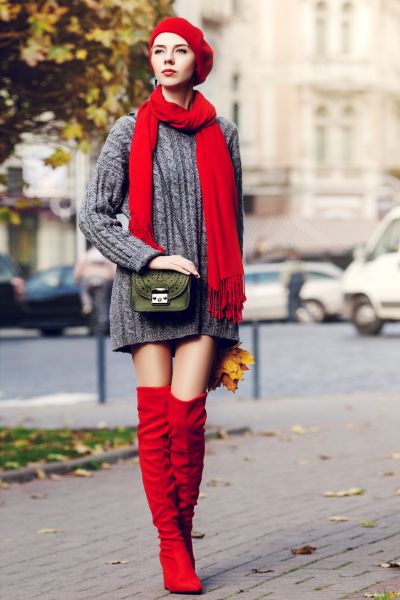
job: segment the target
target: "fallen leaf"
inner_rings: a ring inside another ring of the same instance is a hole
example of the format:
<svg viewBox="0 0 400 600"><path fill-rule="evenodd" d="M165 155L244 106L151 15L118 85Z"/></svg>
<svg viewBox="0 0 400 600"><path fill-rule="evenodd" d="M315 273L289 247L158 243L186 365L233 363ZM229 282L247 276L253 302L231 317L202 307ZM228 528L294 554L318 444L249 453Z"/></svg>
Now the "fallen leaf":
<svg viewBox="0 0 400 600"><path fill-rule="evenodd" d="M205 537L205 533L201 531L192 529L191 536L193 538L200 539L204 537Z"/></svg>
<svg viewBox="0 0 400 600"><path fill-rule="evenodd" d="M389 470L391 471L387 471L382 475L387 476L396 476L397 474L397 472L393 470Z"/></svg>
<svg viewBox="0 0 400 600"><path fill-rule="evenodd" d="M278 433L279 432L270 430L260 431L260 435L268 437L272 437L278 435Z"/></svg>
<svg viewBox="0 0 400 600"><path fill-rule="evenodd" d="M337 492L332 491L328 491L323 493L323 496L330 497L336 497L360 495L365 493L364 489L357 488L353 487L355 488L350 488L346 490L341 490Z"/></svg>
<svg viewBox="0 0 400 600"><path fill-rule="evenodd" d="M374 521L368 520L361 520L360 523L361 526L364 527L377 527L378 525L378 523Z"/></svg>
<svg viewBox="0 0 400 600"><path fill-rule="evenodd" d="M39 530L38 529L37 533L42 534L53 533L57 533L62 531L62 529L56 528L43 528Z"/></svg>
<svg viewBox="0 0 400 600"><path fill-rule="evenodd" d="M81 477L91 477L93 476L93 472L83 468L77 468L72 471L73 475Z"/></svg>
<svg viewBox="0 0 400 600"><path fill-rule="evenodd" d="M327 460L332 458L331 456L322 454L319 454L319 458L322 460Z"/></svg>
<svg viewBox="0 0 400 600"><path fill-rule="evenodd" d="M302 434L306 433L306 429L301 425L297 424L291 427L291 431L294 433L298 434Z"/></svg>
<svg viewBox="0 0 400 600"><path fill-rule="evenodd" d="M101 469L106 470L113 468L111 464L106 462L102 462L101 465Z"/></svg>
<svg viewBox="0 0 400 600"><path fill-rule="evenodd" d="M222 439L229 439L229 435L225 429L221 428L220 427L217 432L218 437Z"/></svg>
<svg viewBox="0 0 400 600"><path fill-rule="evenodd" d="M310 461L311 460L307 459L302 458L304 459L299 459L295 462L300 465L308 464Z"/></svg>
<svg viewBox="0 0 400 600"><path fill-rule="evenodd" d="M399 460L400 458L400 452L394 452L393 454L392 452L391 458L394 459L395 459Z"/></svg>
<svg viewBox="0 0 400 600"><path fill-rule="evenodd" d="M350 520L350 518L346 516L336 515L334 515L330 517L329 518L330 521L339 522L345 522Z"/></svg>
<svg viewBox="0 0 400 600"><path fill-rule="evenodd" d="M21 466L20 465L17 461L6 461L4 464L5 467L9 469L17 469Z"/></svg>
<svg viewBox="0 0 400 600"><path fill-rule="evenodd" d="M0 489L8 489L10 488L10 484L4 481L3 482L0 478Z"/></svg>
<svg viewBox="0 0 400 600"><path fill-rule="evenodd" d="M49 475L49 479L56 481L62 479L62 476L58 474L54 473L52 473Z"/></svg>
<svg viewBox="0 0 400 600"><path fill-rule="evenodd" d="M106 561L105 564L126 564L130 561L125 560L121 560L115 559L117 560Z"/></svg>
<svg viewBox="0 0 400 600"><path fill-rule="evenodd" d="M80 454L84 455L85 454L90 454L92 453L92 449L88 446L79 441L78 441L73 444L73 449Z"/></svg>
<svg viewBox="0 0 400 600"><path fill-rule="evenodd" d="M50 461L58 461L60 462L69 460L69 457L65 455L56 453L51 453L47 455L47 460Z"/></svg>
<svg viewBox="0 0 400 600"><path fill-rule="evenodd" d="M207 497L207 494L204 492L200 492L198 498L201 499Z"/></svg>
<svg viewBox="0 0 400 600"><path fill-rule="evenodd" d="M31 498L36 499L42 499L47 498L48 494L46 493L32 493L30 496Z"/></svg>
<svg viewBox="0 0 400 600"><path fill-rule="evenodd" d="M248 461L249 461L253 460L253 456L251 455L244 455L243 458L243 460Z"/></svg>
<svg viewBox="0 0 400 600"><path fill-rule="evenodd" d="M309 545L299 547L291 548L291 552L294 554L310 554L314 553L317 549L316 547Z"/></svg>
<svg viewBox="0 0 400 600"><path fill-rule="evenodd" d="M394 494L396 495L400 495L400 488L399 488L395 490Z"/></svg>
<svg viewBox="0 0 400 600"><path fill-rule="evenodd" d="M390 562L382 563L378 566L380 566L384 568L400 568L400 561L388 561Z"/></svg>
<svg viewBox="0 0 400 600"><path fill-rule="evenodd" d="M253 573L265 573L272 572L275 570L268 568L254 568L250 571Z"/></svg>
<svg viewBox="0 0 400 600"><path fill-rule="evenodd" d="M47 476L45 472L42 468L37 468L35 471L35 473L38 479L47 479Z"/></svg>
<svg viewBox="0 0 400 600"><path fill-rule="evenodd" d="M216 477L218 478L214 478L208 481L206 485L215 487L220 485L229 486L230 484L231 483L226 481L222 478Z"/></svg>

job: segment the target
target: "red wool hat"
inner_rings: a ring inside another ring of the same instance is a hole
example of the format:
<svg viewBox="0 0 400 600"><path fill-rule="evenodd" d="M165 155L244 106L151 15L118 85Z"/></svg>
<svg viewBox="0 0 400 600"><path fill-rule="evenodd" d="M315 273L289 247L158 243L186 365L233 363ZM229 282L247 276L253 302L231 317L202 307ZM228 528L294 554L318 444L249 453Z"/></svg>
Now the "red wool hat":
<svg viewBox="0 0 400 600"><path fill-rule="evenodd" d="M158 34L165 32L170 32L178 34L185 39L195 54L197 64L196 67L197 77L195 77L195 85L201 84L205 80L212 68L213 62L213 49L205 40L201 29L193 25L187 20L181 17L167 17L160 21L153 31L150 38L148 48L148 59L152 72L155 73L150 60L153 43Z"/></svg>

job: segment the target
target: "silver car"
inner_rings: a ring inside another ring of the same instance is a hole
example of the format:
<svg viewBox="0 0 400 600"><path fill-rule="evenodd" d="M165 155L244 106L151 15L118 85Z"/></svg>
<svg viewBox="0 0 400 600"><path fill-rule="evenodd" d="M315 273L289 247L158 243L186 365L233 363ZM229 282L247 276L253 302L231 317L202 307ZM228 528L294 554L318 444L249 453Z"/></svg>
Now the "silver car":
<svg viewBox="0 0 400 600"><path fill-rule="evenodd" d="M288 292L283 282L283 274L285 267L285 262L280 263L252 264L244 264L245 278L245 290L247 298L243 312L243 321L262 320L287 320L287 300ZM342 276L343 270L332 263L326 262L314 262L302 261L306 281L301 288L300 295L303 302L303 307L299 308L297 316L300 321L322 322L328 318L339 318L343 312Z"/></svg>

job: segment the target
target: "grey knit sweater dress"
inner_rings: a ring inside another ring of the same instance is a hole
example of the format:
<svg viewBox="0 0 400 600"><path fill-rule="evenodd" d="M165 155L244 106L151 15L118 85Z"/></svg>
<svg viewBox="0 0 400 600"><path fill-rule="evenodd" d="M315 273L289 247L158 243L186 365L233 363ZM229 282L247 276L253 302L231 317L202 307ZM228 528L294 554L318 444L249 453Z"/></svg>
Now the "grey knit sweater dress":
<svg viewBox="0 0 400 600"><path fill-rule="evenodd" d="M131 346L138 343L170 340L174 357L176 340L190 335L207 334L216 337L219 348L231 346L239 340L239 326L227 318L215 319L207 309L207 241L200 182L197 169L195 133L183 132L159 121L157 143L153 158L153 193L152 212L154 240L166 250L166 255L180 255L194 262L201 278L193 277L192 300L187 311L172 313L138 313L131 308L131 275L133 271L143 274L149 261L156 256L163 254L133 235L115 216L120 213L129 218L128 192L129 188L128 171L130 147L136 119L135 112L117 119L110 131L91 174L85 196L78 214L78 226L85 236L106 257L117 265L112 291L110 310L110 335L112 351L131 352ZM226 139L234 167L238 193L238 208L237 231L232 231L232 236L237 235L243 257L243 212L241 163L237 125L226 118L217 116L217 121Z"/></svg>

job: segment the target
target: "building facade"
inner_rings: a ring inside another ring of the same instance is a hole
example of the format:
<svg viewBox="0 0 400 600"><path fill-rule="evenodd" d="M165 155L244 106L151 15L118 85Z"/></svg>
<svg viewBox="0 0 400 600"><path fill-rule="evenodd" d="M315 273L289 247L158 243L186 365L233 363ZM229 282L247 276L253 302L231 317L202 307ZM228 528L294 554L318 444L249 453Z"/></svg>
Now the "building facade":
<svg viewBox="0 0 400 600"><path fill-rule="evenodd" d="M204 89L219 111L237 122L240 132L245 188L250 213L262 215L285 215L298 218L376 220L400 199L400 181L391 172L400 172L400 2L394 0L226 0L217 3L211 0L179 1L175 4L178 15L197 20L216 52L216 64Z"/></svg>

